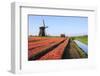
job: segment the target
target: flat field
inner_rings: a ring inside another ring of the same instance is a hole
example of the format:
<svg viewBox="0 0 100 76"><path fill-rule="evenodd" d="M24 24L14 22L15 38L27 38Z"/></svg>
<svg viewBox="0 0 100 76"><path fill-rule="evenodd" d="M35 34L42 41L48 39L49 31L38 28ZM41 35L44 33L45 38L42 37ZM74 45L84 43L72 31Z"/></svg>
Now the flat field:
<svg viewBox="0 0 100 76"><path fill-rule="evenodd" d="M66 59L81 58L85 58L85 57L81 49L76 46L78 45L74 43L73 40L68 37L29 37L28 40L28 59L29 61L34 60L51 60L62 59Z"/></svg>

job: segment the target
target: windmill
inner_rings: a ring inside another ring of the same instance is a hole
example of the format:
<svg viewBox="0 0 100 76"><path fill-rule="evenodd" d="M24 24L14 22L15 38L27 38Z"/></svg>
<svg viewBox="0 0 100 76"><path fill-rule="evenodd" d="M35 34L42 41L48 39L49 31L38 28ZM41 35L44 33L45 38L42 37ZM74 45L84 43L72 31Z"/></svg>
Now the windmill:
<svg viewBox="0 0 100 76"><path fill-rule="evenodd" d="M43 18L43 26L39 27L40 31L39 32L39 36L46 36L46 34L45 29L49 27L44 25L46 24L45 23Z"/></svg>

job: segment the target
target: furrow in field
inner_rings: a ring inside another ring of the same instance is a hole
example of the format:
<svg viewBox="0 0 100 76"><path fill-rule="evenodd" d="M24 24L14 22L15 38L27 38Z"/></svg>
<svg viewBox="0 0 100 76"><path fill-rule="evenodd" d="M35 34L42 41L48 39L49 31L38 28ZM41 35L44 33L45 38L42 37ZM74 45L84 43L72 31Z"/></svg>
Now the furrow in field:
<svg viewBox="0 0 100 76"><path fill-rule="evenodd" d="M67 46L68 42L69 39L66 40L54 49L46 54L40 58L38 59L41 60L49 60L52 59L50 60L57 59L61 59L62 56L65 48Z"/></svg>

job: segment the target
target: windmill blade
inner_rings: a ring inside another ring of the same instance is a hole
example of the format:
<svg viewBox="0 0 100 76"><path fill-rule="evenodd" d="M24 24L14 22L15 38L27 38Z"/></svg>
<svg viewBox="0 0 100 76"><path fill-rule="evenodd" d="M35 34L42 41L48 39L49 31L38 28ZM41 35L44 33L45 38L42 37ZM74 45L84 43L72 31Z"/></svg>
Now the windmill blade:
<svg viewBox="0 0 100 76"><path fill-rule="evenodd" d="M43 18L43 25L45 28L45 22Z"/></svg>

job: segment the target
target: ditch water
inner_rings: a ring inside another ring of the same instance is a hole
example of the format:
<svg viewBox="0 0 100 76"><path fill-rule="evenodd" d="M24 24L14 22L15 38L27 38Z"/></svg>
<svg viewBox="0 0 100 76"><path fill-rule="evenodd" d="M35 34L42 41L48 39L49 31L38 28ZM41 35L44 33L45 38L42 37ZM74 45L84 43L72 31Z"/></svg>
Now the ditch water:
<svg viewBox="0 0 100 76"><path fill-rule="evenodd" d="M85 44L77 40L74 40L77 45L87 54L88 54L88 45Z"/></svg>

